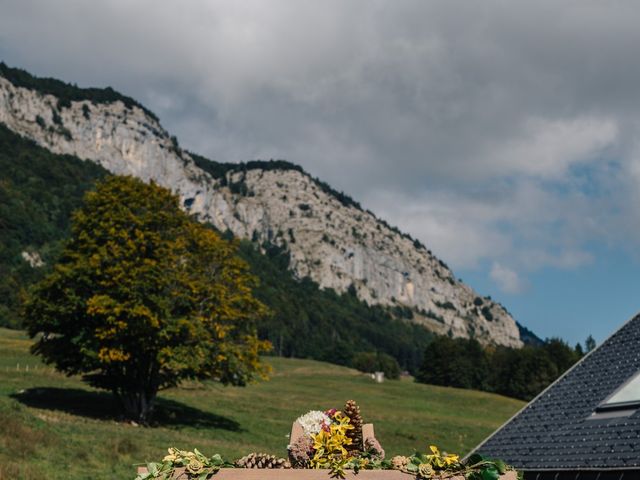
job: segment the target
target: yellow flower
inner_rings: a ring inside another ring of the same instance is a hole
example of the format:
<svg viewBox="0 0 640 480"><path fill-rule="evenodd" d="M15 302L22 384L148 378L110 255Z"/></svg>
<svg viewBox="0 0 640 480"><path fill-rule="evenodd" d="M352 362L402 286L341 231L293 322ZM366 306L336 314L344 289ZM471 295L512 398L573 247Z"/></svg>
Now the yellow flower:
<svg viewBox="0 0 640 480"><path fill-rule="evenodd" d="M448 454L444 459L445 462L447 466L448 466L459 463L459 456L457 455L452 454Z"/></svg>
<svg viewBox="0 0 640 480"><path fill-rule="evenodd" d="M168 447L168 453L170 453L163 458L163 462L175 462L178 458L178 450L174 448L170 447L169 449Z"/></svg>
<svg viewBox="0 0 640 480"><path fill-rule="evenodd" d="M432 467L436 470L447 470L459 463L459 455L449 454L445 452L441 453L437 447L433 445L430 445L429 448L432 453L426 455L426 462Z"/></svg>
<svg viewBox="0 0 640 480"><path fill-rule="evenodd" d="M347 431L353 428L349 422L349 418L338 412L334 416L334 420L338 423L332 423L327 430L323 429L313 437L313 443L314 455L310 462L311 468L330 468L334 474L339 476L347 462L352 460L345 446L352 444L352 439L346 436Z"/></svg>

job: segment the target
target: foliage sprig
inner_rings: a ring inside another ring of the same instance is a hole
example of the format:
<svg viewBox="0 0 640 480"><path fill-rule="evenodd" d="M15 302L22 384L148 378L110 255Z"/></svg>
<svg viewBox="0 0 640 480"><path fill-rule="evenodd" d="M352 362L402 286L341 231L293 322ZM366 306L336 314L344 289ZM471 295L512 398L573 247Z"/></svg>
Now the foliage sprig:
<svg viewBox="0 0 640 480"><path fill-rule="evenodd" d="M152 479L165 480L170 480L174 478L177 470L184 469L185 473L191 478L199 480L206 480L216 473L222 468L233 468L234 465L223 460L219 453L208 458L196 449L189 451L180 450L172 447L168 449L168 453L160 463L153 462L147 464L147 472L138 475L135 480L148 480Z"/></svg>
<svg viewBox="0 0 640 480"><path fill-rule="evenodd" d="M326 468L331 470L332 475L341 478L345 476L344 469L354 459L346 448L352 444L352 439L348 436L348 432L354 429L350 422L349 417L345 416L342 412L336 411L332 416L333 422L327 427L322 429L315 435L313 446L315 453L310 463L313 469Z"/></svg>
<svg viewBox="0 0 640 480"><path fill-rule="evenodd" d="M429 449L431 453L417 453L409 457L394 457L391 462L393 468L416 476L417 479L426 480L438 478L444 479L456 476L462 476L467 480L498 480L500 476L513 469L500 460L486 459L478 454L474 454L465 461L461 461L458 455L443 453L435 446L431 445ZM519 473L517 478L521 478Z"/></svg>

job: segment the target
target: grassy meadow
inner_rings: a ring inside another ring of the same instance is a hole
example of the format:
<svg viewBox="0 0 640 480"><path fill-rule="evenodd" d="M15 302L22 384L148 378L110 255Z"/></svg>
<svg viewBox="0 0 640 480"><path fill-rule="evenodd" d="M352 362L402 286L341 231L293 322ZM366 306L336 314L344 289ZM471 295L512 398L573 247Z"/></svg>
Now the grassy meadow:
<svg viewBox="0 0 640 480"><path fill-rule="evenodd" d="M409 454L433 442L449 452L465 453L523 406L523 402L492 394L418 384L409 379L376 384L369 378L351 369L309 360L267 358L273 367L272 379L244 388L223 386L213 383L188 382L179 388L162 392L157 407L155 427L139 427L118 421L118 413L110 395L87 387L77 378L69 378L53 371L29 354L30 341L23 332L0 329L0 479L126 479L135 477L135 464L161 459L169 445L184 449L197 448L207 455L218 453L232 459L253 451L261 451L285 456L291 424L295 418L311 409L340 408L346 400L353 398L360 404L365 422L374 423L376 434L388 455Z"/></svg>

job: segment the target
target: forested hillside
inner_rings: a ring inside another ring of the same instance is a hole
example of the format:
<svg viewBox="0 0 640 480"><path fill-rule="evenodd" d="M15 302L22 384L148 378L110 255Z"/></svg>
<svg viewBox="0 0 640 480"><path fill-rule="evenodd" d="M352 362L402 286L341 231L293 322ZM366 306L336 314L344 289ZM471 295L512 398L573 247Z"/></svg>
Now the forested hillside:
<svg viewBox="0 0 640 480"><path fill-rule="evenodd" d="M378 306L368 306L350 292L340 295L330 289L320 290L317 284L308 279L296 280L287 268L289 256L280 248L264 245L264 254L259 252L256 245L246 240L239 243L240 252L261 282L256 294L274 313L260 328L261 337L271 340L278 355L314 358L340 364L350 364L352 356L358 352L379 351L387 353L396 358L404 369L415 370L421 361L422 353L432 336L425 328L406 321L412 314L409 308L392 310ZM0 326L20 327L19 315L21 295L30 284L41 277L55 260L68 233L71 212L80 204L83 193L108 172L94 163L68 155L56 155L0 125L0 254Z"/></svg>
<svg viewBox="0 0 640 480"><path fill-rule="evenodd" d="M351 359L359 352L381 351L395 357L402 367L414 372L421 363L424 350L434 335L420 325L408 321L413 314L409 308L399 308L391 309L379 306L370 306L358 299L353 291L338 295L333 289L320 290L317 284L307 278L299 281L293 278L287 269L288 255L279 248L266 246L265 254L261 254L249 241L241 241L240 254L249 262L254 272L259 276L261 283L256 292L256 296L270 307L275 314L261 327L261 337L269 339L272 343L276 354L289 357L311 358L344 365L351 365Z"/></svg>
<svg viewBox="0 0 640 480"><path fill-rule="evenodd" d="M19 136L0 124L0 326L19 327L18 315L21 296L30 283L40 278L58 255L62 240L68 235L71 213L79 204L83 194L96 180L107 174L106 170L91 162L86 162L69 155L56 155ZM31 264L22 254L31 258Z"/></svg>

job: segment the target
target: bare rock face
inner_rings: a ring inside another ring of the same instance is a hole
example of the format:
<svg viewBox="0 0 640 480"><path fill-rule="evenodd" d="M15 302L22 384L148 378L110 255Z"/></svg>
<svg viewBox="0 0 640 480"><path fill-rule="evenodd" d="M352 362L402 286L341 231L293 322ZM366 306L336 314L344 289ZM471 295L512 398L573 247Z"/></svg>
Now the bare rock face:
<svg viewBox="0 0 640 480"><path fill-rule="evenodd" d="M22 259L26 262L33 268L39 268L45 266L45 262L42 259L39 253L37 252L22 251L21 254Z"/></svg>
<svg viewBox="0 0 640 480"><path fill-rule="evenodd" d="M196 165L190 155L182 151L157 121L136 105L129 109L121 101L105 104L94 104L89 101L72 102L68 107L61 107L56 97L16 86L0 76L0 123L55 153L71 154L97 163L115 174L131 175L146 181L154 181L178 193L185 207L200 220L210 222L220 230L231 230L235 236L274 243L287 249L291 258L290 269L300 278L307 276L324 287L341 292L354 288L359 298L371 304L410 307L414 313L414 320L439 333L462 337L474 337L482 342L518 347L522 345L516 322L503 307L486 298L481 298L469 287L456 279L450 269L420 244L378 219L371 213L343 200L305 173L294 169L269 170L259 168L228 172L225 178L216 180Z"/></svg>

